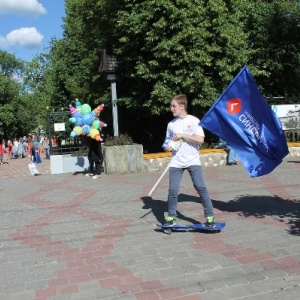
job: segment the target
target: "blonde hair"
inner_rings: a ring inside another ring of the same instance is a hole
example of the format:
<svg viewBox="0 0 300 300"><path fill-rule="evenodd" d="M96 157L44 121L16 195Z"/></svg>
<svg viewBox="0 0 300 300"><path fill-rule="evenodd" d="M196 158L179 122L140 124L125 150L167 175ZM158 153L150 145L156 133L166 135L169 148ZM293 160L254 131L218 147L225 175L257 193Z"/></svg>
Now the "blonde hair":
<svg viewBox="0 0 300 300"><path fill-rule="evenodd" d="M177 94L179 95L175 95L171 98L171 102L173 100L177 102L179 105L183 105L186 111L187 111L187 103L188 105L187 96L184 94Z"/></svg>

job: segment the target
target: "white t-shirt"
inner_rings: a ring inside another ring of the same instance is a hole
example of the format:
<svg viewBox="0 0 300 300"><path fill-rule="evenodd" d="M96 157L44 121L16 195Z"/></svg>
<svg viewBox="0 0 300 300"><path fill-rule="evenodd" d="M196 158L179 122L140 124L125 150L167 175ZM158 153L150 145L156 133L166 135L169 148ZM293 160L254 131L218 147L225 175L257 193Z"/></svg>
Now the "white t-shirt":
<svg viewBox="0 0 300 300"><path fill-rule="evenodd" d="M172 151L172 156L170 164L170 167L184 168L188 167L192 165L201 165L199 154L199 144L197 143L188 142L184 141L179 148L178 151ZM167 127L166 138L172 139L173 135L177 133L181 133L185 134L194 135L205 136L202 128L199 124L200 120L192 115L188 115L183 119L176 117L170 122Z"/></svg>

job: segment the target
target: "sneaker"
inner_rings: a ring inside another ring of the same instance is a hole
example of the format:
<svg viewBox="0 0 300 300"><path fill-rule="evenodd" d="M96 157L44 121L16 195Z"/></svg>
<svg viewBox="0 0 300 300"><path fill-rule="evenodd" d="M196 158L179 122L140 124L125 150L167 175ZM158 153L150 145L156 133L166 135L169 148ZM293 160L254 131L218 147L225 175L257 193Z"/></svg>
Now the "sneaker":
<svg viewBox="0 0 300 300"><path fill-rule="evenodd" d="M86 177L93 177L93 174L89 173L88 174L87 172Z"/></svg>
<svg viewBox="0 0 300 300"><path fill-rule="evenodd" d="M165 225L175 225L176 223L176 218L172 216L169 215L165 217L165 221L166 221Z"/></svg>
<svg viewBox="0 0 300 300"><path fill-rule="evenodd" d="M101 178L101 175L95 175L94 174L93 179L96 179Z"/></svg>
<svg viewBox="0 0 300 300"><path fill-rule="evenodd" d="M209 228L214 227L214 217L213 216L210 216L206 217L205 227L206 226L207 227L211 227Z"/></svg>

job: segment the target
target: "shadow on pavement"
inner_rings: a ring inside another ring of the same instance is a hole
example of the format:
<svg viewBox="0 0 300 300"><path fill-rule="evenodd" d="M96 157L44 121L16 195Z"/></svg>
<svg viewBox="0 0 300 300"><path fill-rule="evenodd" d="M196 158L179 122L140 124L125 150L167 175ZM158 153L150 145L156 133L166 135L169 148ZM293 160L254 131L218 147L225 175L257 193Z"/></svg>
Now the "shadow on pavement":
<svg viewBox="0 0 300 300"><path fill-rule="evenodd" d="M142 218L151 213L152 213L160 224L164 224L165 222L164 214L168 212L167 205L167 201L152 199L152 197L146 196L145 197L141 197L141 201L142 200L144 204L143 209L149 209L151 210L141 217ZM183 202L187 201L192 202L199 202L199 197L195 197L183 194L179 194L178 198L178 202ZM192 224L196 224L200 222L192 218L188 217L177 211L177 220L181 220ZM182 223L179 221L177 221L177 223Z"/></svg>
<svg viewBox="0 0 300 300"><path fill-rule="evenodd" d="M276 196L262 196L244 195L238 197L235 199L228 202L224 202L216 200L213 200L213 204L216 209L223 211L231 212L235 212L242 216L247 217L253 216L257 218L272 217L280 222L284 222L290 226L288 233L295 235L300 235L300 204L295 200L284 199L280 197Z"/></svg>
<svg viewBox="0 0 300 300"><path fill-rule="evenodd" d="M286 162L290 163L300 163L300 161L292 160L290 160Z"/></svg>
<svg viewBox="0 0 300 300"><path fill-rule="evenodd" d="M248 217L252 216L259 218L272 217L280 222L286 223L289 227L288 232L293 235L300 235L300 203L296 200L283 199L283 198L276 196L266 196L242 195L228 202L224 202L217 200L212 200L214 208L223 211L234 213L236 213L241 216ZM143 209L151 209L143 217L152 212L159 223L164 224L164 215L167 211L167 202L165 201L153 199L150 197L142 197L141 199L144 204ZM199 197L179 193L178 202L194 202L199 203ZM177 211L177 215L178 220L182 220L192 224L199 223L200 222L192 218L188 217Z"/></svg>
<svg viewBox="0 0 300 300"><path fill-rule="evenodd" d="M84 175L88 173L87 171L77 171L72 174L73 175Z"/></svg>
<svg viewBox="0 0 300 300"><path fill-rule="evenodd" d="M163 224L164 222L164 213L167 212L167 205L166 201L152 199L152 197L146 196L145 197L141 197L141 201L142 200L144 204L142 208L145 209L149 209L151 210L141 217L142 218L151 213L154 215L158 222L159 223Z"/></svg>

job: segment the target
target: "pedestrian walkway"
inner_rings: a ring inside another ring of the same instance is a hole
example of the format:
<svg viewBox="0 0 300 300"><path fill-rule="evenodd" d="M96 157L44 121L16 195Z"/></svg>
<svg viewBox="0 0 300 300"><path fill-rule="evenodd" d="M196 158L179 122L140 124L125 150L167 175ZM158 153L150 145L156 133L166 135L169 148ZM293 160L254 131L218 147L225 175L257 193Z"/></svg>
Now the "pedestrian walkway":
<svg viewBox="0 0 300 300"><path fill-rule="evenodd" d="M22 158L18 159L5 159L4 164L0 165L0 179L11 178L27 177L31 174L28 165L30 162L28 158ZM37 169L39 173L44 174L44 175L51 174L50 169L50 160L42 160L42 163L38 164L36 164L36 169Z"/></svg>
<svg viewBox="0 0 300 300"><path fill-rule="evenodd" d="M300 157L288 157L271 174L257 178L249 178L242 165L210 167L204 168L204 175L213 201L217 221L227 223L222 233L210 234L195 232L175 232L168 236L156 230L156 224L162 222L167 208L166 203L168 188L167 174L150 197L146 196L164 170L124 175L103 175L101 179L86 178L83 173L51 175L48 160L36 166L42 175L30 176L27 159L11 160L8 165L0 165L0 300L92 300L97 299L148 300L175 299L179 300L286 299L298 299L300 292L300 190L299 184ZM204 220L202 207L199 203L188 174L184 173L179 197L178 212L178 223L190 224Z"/></svg>

